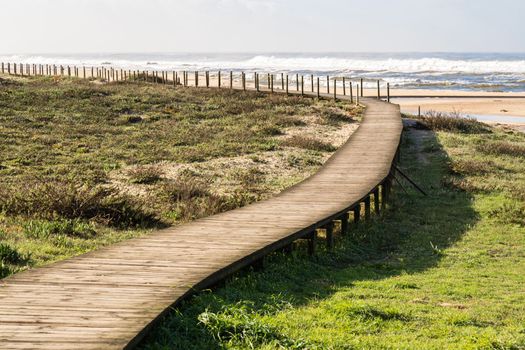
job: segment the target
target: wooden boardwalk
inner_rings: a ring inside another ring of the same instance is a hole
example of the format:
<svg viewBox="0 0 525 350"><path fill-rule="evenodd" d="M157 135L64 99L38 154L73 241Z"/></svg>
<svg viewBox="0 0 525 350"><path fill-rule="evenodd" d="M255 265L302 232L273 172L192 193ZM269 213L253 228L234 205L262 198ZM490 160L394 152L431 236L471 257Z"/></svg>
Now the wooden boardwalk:
<svg viewBox="0 0 525 350"><path fill-rule="evenodd" d="M383 196L388 192L391 165L395 158L402 128L398 106L370 99L364 99L367 109L362 123L346 144L339 149L315 175L268 200L172 228L158 231L144 238L134 239L47 266L26 271L0 281L0 349L120 349L136 345L150 327L170 306L196 290L210 286L239 269L255 262L271 252L285 247L298 238L310 238L310 247L315 248L316 228L330 227L334 220L348 221L348 213L365 203L365 210L369 214L371 198L376 201L380 188Z"/></svg>

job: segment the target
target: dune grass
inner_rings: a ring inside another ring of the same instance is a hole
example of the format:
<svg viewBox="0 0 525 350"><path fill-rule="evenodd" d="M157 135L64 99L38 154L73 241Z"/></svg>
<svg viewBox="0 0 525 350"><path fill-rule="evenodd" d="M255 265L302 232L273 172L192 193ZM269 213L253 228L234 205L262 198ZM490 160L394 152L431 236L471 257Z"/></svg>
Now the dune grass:
<svg viewBox="0 0 525 350"><path fill-rule="evenodd" d="M62 259L160 228L238 207L274 194L312 174L330 155L336 147L326 137L357 121L361 109L347 104L289 96L211 89L176 88L169 86L130 82L106 84L96 80L84 81L79 79L10 77L0 75L0 208L1 278L26 268ZM286 144L284 137L290 131L300 132L306 129L315 136L309 143ZM303 121L304 117L313 122L308 125Z"/></svg>
<svg viewBox="0 0 525 350"><path fill-rule="evenodd" d="M401 167L429 193L428 197L422 196L405 184L407 195L396 185L393 201L386 212L368 223L353 227L350 236L338 239L334 254L322 250L314 257L308 257L300 243L291 255L275 254L267 258L264 269L237 275L212 291L205 291L184 302L161 323L142 344L143 349L511 349L525 349L525 211L525 160L517 154L504 151L479 152L479 148L490 147L494 142L525 143L525 135L476 125L444 130L440 122L430 121L425 131L419 127L407 129L403 137Z"/></svg>

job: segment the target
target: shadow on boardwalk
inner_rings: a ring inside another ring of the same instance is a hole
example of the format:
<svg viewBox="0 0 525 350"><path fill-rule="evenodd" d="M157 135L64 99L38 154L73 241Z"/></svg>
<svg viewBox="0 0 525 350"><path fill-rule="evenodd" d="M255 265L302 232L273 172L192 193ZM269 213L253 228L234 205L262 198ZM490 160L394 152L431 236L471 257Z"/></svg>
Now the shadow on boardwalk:
<svg viewBox="0 0 525 350"><path fill-rule="evenodd" d="M285 308L305 305L315 300L321 300L328 297L338 290L350 287L357 281L378 280L404 274L421 272L436 265L441 258L441 250L454 244L477 219L469 194L445 187L442 182L447 174L448 158L431 131L410 130L405 134L401 150L402 154L401 167L427 190L429 197L423 197L404 184L410 194L407 194L397 185L392 205L385 214L357 227L353 227L349 236L339 240L335 252L330 254L322 250L314 257L309 257L303 252L307 249L299 244L292 255L275 254L267 259L264 270L238 274L213 292L203 292L184 302L158 325L140 346L147 349L167 348L172 349L222 349L220 338L224 341L232 339L242 342L244 338L261 343L274 342L285 347L300 346L279 333L276 329L266 327L251 315L265 315L275 313Z"/></svg>

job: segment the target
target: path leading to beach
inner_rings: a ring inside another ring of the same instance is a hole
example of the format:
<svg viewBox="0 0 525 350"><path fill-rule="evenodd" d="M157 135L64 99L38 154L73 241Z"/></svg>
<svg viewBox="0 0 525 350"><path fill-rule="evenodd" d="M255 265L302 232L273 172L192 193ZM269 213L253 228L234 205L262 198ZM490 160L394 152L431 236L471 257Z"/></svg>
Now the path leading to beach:
<svg viewBox="0 0 525 350"><path fill-rule="evenodd" d="M379 189L383 197L388 194L390 169L396 154L402 128L398 106L372 99L365 99L367 110L359 128L316 174L299 184L270 199L235 210L205 218L185 225L158 231L147 237L129 240L103 249L43 267L26 271L2 280L0 287L0 349L117 349L134 346L145 334L150 326L175 303L195 291L212 285L242 268L258 261L271 252L286 247L296 239L309 238L311 250L315 249L317 228L326 228L330 234L335 220L343 220L343 227L347 226L350 211L358 212L364 202L365 217L370 216L371 200L379 212Z"/></svg>

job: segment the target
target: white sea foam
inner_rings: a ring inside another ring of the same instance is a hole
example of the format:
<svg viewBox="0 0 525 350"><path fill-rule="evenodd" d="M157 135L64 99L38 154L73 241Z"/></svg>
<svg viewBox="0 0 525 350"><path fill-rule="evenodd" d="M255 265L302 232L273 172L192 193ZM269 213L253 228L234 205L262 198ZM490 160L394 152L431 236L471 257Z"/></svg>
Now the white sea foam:
<svg viewBox="0 0 525 350"><path fill-rule="evenodd" d="M0 56L0 61L21 63L98 66L108 63L112 66L125 69L144 70L203 70L266 71L321 75L328 74L332 76L342 75L375 79L380 78L397 86L460 86L472 88L508 85L514 86L521 91L525 90L525 54L493 54L386 54L273 54L269 55L231 54L119 54L63 55L20 55Z"/></svg>

